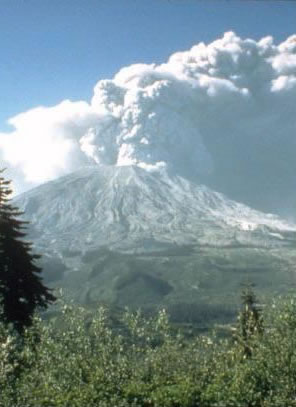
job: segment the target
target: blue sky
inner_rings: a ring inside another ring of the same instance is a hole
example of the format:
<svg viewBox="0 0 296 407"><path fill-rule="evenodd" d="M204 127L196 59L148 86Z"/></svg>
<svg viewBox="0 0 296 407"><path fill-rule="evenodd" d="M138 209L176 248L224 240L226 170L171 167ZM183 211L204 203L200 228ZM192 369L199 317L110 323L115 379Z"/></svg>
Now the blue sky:
<svg viewBox="0 0 296 407"><path fill-rule="evenodd" d="M89 100L92 95L94 86L99 79L112 77L120 68L137 62L158 63L164 62L174 52L187 49L201 41L209 42L219 37L226 31L232 30L242 37L250 37L257 39L267 35L272 35L278 43L295 32L296 6L295 1L244 1L134 0L0 0L0 48L1 52L0 75L1 98L0 103L0 131L10 129L5 123L8 118L39 105L51 106L64 99L79 100Z"/></svg>

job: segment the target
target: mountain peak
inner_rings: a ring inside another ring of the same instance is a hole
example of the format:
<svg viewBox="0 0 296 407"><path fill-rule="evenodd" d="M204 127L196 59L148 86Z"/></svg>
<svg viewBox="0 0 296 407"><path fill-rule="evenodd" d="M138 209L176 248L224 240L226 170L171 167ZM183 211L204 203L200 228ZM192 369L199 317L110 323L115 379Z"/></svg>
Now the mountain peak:
<svg viewBox="0 0 296 407"><path fill-rule="evenodd" d="M265 214L233 201L209 188L163 170L151 172L136 166L96 166L85 168L38 187L16 198L14 202L25 214L25 218L30 221L28 238L34 243L36 251L42 254L41 265L44 271L44 277L51 285L61 287L70 295L82 302L105 301L117 304L137 306L178 303L181 301L207 303L211 294L223 307L233 294L232 290L245 278L251 277L253 281L269 285L271 280L290 287L295 261L293 252L290 247L295 244L296 227L271 214Z"/></svg>
<svg viewBox="0 0 296 407"><path fill-rule="evenodd" d="M159 244L183 245L188 244L213 245L221 246L237 244L248 245L282 244L284 238L283 234L296 232L296 226L288 223L273 215L255 211L244 205L233 201L203 185L196 184L182 177L168 173L164 168L158 171L148 171L137 166L95 166L85 168L38 187L16 198L15 203L24 211L32 226L33 236L38 236L38 244L45 247L49 244L57 250L64 247L83 251L90 247L106 246L118 250L133 250L141 248L146 250L153 249Z"/></svg>

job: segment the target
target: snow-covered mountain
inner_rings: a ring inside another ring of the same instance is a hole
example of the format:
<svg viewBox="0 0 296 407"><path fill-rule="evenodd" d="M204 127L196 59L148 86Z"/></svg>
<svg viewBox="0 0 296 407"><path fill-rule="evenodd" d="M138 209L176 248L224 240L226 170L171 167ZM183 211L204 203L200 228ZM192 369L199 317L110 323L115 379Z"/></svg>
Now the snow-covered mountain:
<svg viewBox="0 0 296 407"><path fill-rule="evenodd" d="M143 306L168 305L184 303L197 303L204 307L215 302L220 313L228 303L234 304L234 295L239 289L239 283L248 278L269 290L274 286L283 290L294 284L296 227L274 215L261 213L252 209L208 188L162 170L151 172L136 166L108 167L95 166L83 169L38 187L15 198L14 203L25 212L24 218L31 222L29 228L29 237L34 243L36 251L41 254L46 281L54 286L64 288L78 301L87 302L106 301L118 305Z"/></svg>
<svg viewBox="0 0 296 407"><path fill-rule="evenodd" d="M65 249L82 252L105 245L113 250L134 252L160 249L169 245L184 245L193 244L217 246L224 246L236 244L256 246L263 246L281 244L296 233L296 226L288 223L273 215L255 211L244 205L228 199L222 194L215 192L203 185L199 185L178 176L169 175L165 170L152 172L135 166L111 167L89 167L40 186L16 198L15 202L25 213L25 217L30 220L33 240L38 242L38 246L58 252Z"/></svg>

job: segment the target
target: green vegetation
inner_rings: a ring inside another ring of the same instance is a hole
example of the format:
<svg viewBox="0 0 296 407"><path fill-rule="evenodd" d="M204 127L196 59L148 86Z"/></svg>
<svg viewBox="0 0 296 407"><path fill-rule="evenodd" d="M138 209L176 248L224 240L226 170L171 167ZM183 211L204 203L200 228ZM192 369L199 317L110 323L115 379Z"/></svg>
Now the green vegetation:
<svg viewBox="0 0 296 407"><path fill-rule="evenodd" d="M51 260L41 263L46 279L52 287L60 288L76 302L90 306L99 302L117 307L127 306L135 310L139 308L149 310L163 308L168 309L169 313L176 323L197 323L200 328L207 329L217 323L223 324L228 323L235 317L239 306L239 300L237 293L240 289L241 283L248 280L254 282L259 291L263 303L278 295L287 294L295 284L295 249L289 248L260 249L252 248L215 248L184 246L174 250L167 250L156 253L121 253L102 248L98 250L90 250L83 255L67 253L68 268L64 271ZM52 277L56 268L58 277L55 282ZM83 261L79 262L80 257Z"/></svg>
<svg viewBox="0 0 296 407"><path fill-rule="evenodd" d="M139 312L124 312L115 315L100 307L94 312L82 307L60 304L55 316L46 321L36 317L31 327L26 328L22 336L5 324L0 327L0 407L38 407L42 406L83 407L129 407L263 407L296 406L296 298L290 297L274 301L262 310L258 308L252 290L248 287L243 293L243 306L236 323L227 337L222 338L214 334L200 335L189 338L180 333L169 322L166 312L162 310L155 316L145 317Z"/></svg>

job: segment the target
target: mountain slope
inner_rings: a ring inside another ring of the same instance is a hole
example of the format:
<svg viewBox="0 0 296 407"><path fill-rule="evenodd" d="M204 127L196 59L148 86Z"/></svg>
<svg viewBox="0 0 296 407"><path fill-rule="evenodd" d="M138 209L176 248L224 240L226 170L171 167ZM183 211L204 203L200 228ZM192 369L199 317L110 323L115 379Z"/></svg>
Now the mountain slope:
<svg viewBox="0 0 296 407"><path fill-rule="evenodd" d="M25 218L31 222L29 238L34 242L37 252L42 253L46 279L55 286L62 287L79 301L86 302L106 301L117 305L148 306L166 304L171 307L192 304L198 304L199 309L210 304L220 310L233 304L240 283L246 279L252 280L265 290L271 291L275 288L282 291L294 284L294 250L296 238L296 227L273 215L260 213L242 204L232 201L204 186L165 172L149 172L138 167L89 167L43 185L15 198L15 204L25 211Z"/></svg>
<svg viewBox="0 0 296 407"><path fill-rule="evenodd" d="M222 246L236 243L255 245L268 245L282 242L287 234L296 231L295 225L290 225L275 216L261 213L228 199L222 194L215 192L203 185L197 185L179 176L170 176L165 172L151 172L135 167L92 167L84 169L34 189L16 199L16 203L25 213L39 237L38 243L47 247L50 242L52 247L57 249L84 250L90 247L106 246L118 250L146 250L153 249L162 244L208 244Z"/></svg>

